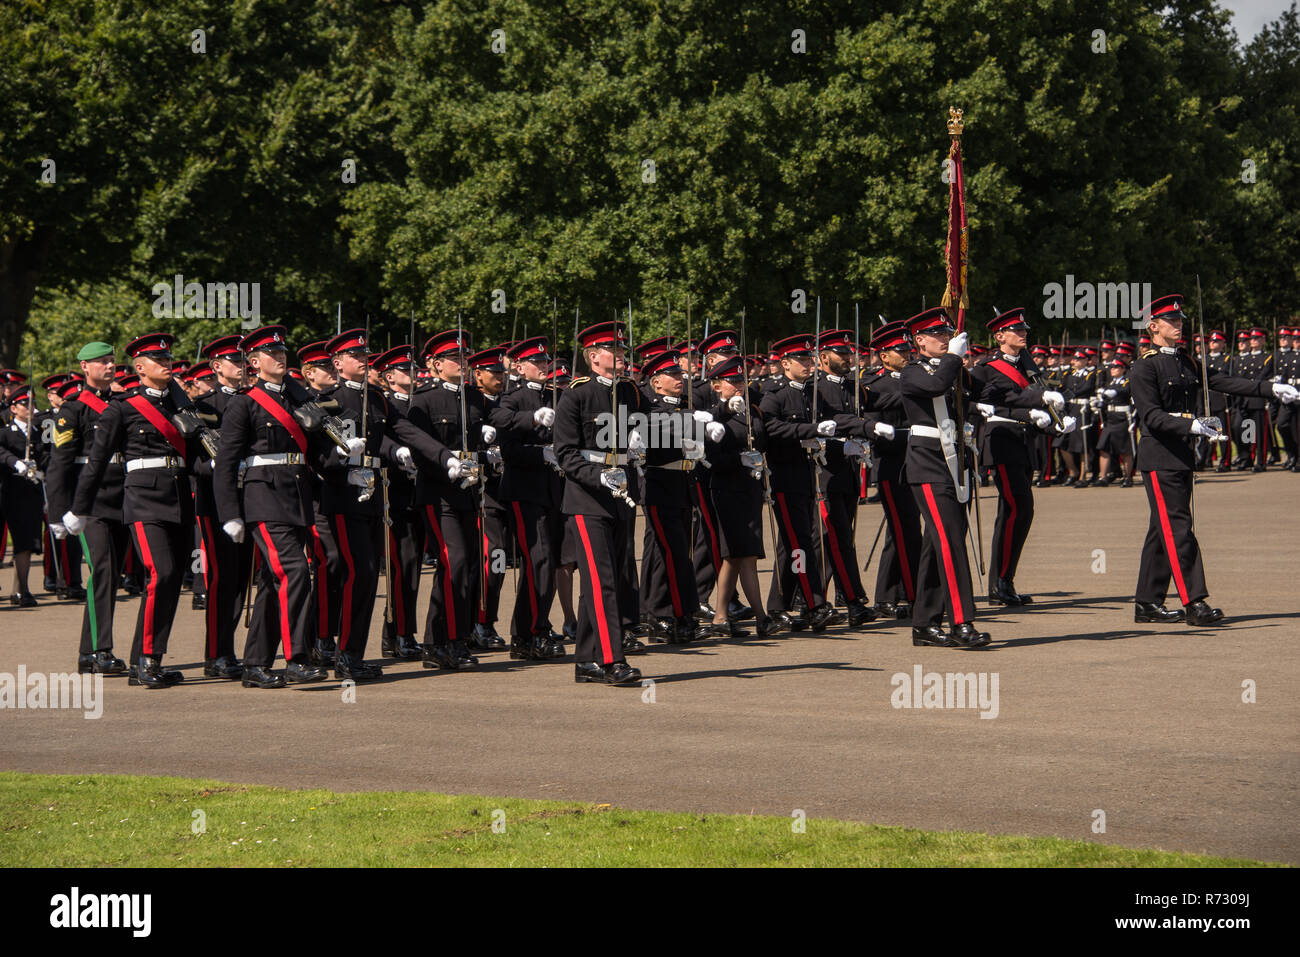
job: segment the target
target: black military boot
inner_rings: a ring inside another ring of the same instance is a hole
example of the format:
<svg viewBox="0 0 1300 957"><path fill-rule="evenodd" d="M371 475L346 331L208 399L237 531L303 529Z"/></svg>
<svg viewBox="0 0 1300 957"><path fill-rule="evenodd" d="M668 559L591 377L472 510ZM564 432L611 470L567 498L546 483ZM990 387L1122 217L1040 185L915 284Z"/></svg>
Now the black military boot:
<svg viewBox="0 0 1300 957"><path fill-rule="evenodd" d="M950 633L951 638L958 644L966 647L975 648L987 646L991 640L991 634L978 631L972 623L966 622L955 626Z"/></svg>
<svg viewBox="0 0 1300 957"><path fill-rule="evenodd" d="M575 664L575 683L604 683L614 685L634 684L640 681L641 673L638 669L630 667L623 661L619 661L604 665L592 662Z"/></svg>
<svg viewBox="0 0 1300 957"><path fill-rule="evenodd" d="M831 624L837 623L842 619L834 607L826 601L812 610L809 617L809 622L813 631L818 633L824 632Z"/></svg>
<svg viewBox="0 0 1300 957"><path fill-rule="evenodd" d="M646 645L639 640L632 633L625 633L622 639L622 650L625 655L630 654L643 654L647 653Z"/></svg>
<svg viewBox="0 0 1300 957"><path fill-rule="evenodd" d="M912 627L912 644L916 646L959 647L960 643L951 638L939 625L928 625L921 627Z"/></svg>
<svg viewBox="0 0 1300 957"><path fill-rule="evenodd" d="M285 683L298 684L318 682L324 680L328 675L326 668L313 665L309 663L291 661L287 664L284 674Z"/></svg>
<svg viewBox="0 0 1300 957"><path fill-rule="evenodd" d="M700 603L695 613L695 617L699 620L705 622L712 621L716 613L714 608L707 601Z"/></svg>
<svg viewBox="0 0 1300 957"><path fill-rule="evenodd" d="M206 659L204 665L204 675L208 677L214 677L232 680L239 680L242 676L243 668L234 656L222 656L215 659Z"/></svg>
<svg viewBox="0 0 1300 957"><path fill-rule="evenodd" d="M665 644L672 643L675 639L676 630L673 620L669 618L655 618L650 628L649 637L652 644Z"/></svg>
<svg viewBox="0 0 1300 957"><path fill-rule="evenodd" d="M1220 609L1211 607L1203 600L1198 600L1185 606L1186 620L1188 624L1199 626L1208 626L1222 621L1224 617L1223 613Z"/></svg>
<svg viewBox="0 0 1300 957"><path fill-rule="evenodd" d="M336 657L335 666L335 678L342 680L364 681L377 679L382 677L382 667L365 663L361 656L352 651L343 651Z"/></svg>
<svg viewBox="0 0 1300 957"><path fill-rule="evenodd" d="M548 629L533 636L532 641L532 659L537 660L554 660L566 657L567 653L563 642Z"/></svg>
<svg viewBox="0 0 1300 957"><path fill-rule="evenodd" d="M264 666L248 666L243 669L241 680L242 686L246 688L284 688L286 683L284 676Z"/></svg>
<svg viewBox="0 0 1300 957"><path fill-rule="evenodd" d="M196 595L198 594L192 596L191 605L193 610L205 610L207 606L207 602L206 595Z"/></svg>
<svg viewBox="0 0 1300 957"><path fill-rule="evenodd" d="M783 611L774 615L765 617L759 620L756 627L757 636L763 638L776 636L787 628L788 617Z"/></svg>
<svg viewBox="0 0 1300 957"><path fill-rule="evenodd" d="M170 687L174 682L167 679L161 667L161 659L156 656L142 656L128 680L128 684L132 686L141 686L151 689Z"/></svg>
<svg viewBox="0 0 1300 957"><path fill-rule="evenodd" d="M1183 610L1174 610L1168 609L1162 604L1135 601L1134 623L1170 623L1184 620L1185 616Z"/></svg>
<svg viewBox="0 0 1300 957"><path fill-rule="evenodd" d="M857 627L876 620L878 614L864 599L858 598L848 604L848 623L850 627Z"/></svg>
<svg viewBox="0 0 1300 957"><path fill-rule="evenodd" d="M79 656L78 669L79 673L124 674L128 670L125 662L113 655L111 651L102 650L92 654Z"/></svg>
<svg viewBox="0 0 1300 957"><path fill-rule="evenodd" d="M413 661L420 660L422 656L422 650L420 644L415 641L414 636L398 636L396 640L395 658L406 661Z"/></svg>
<svg viewBox="0 0 1300 957"><path fill-rule="evenodd" d="M699 624L693 617L683 616L675 621L675 642L681 644L689 643L696 640L699 636L698 630Z"/></svg>
<svg viewBox="0 0 1300 957"><path fill-rule="evenodd" d="M333 637L317 638L309 654L309 660L311 664L327 669L333 666L337 651L337 647Z"/></svg>
<svg viewBox="0 0 1300 957"><path fill-rule="evenodd" d="M740 621L754 619L755 613L752 608L741 603L737 598L733 597L733 599L728 603L727 616L730 621Z"/></svg>
<svg viewBox="0 0 1300 957"><path fill-rule="evenodd" d="M490 651L501 650L506 647L506 642L496 632L492 625L481 623L476 623L473 628L471 636L468 640L470 648L477 651Z"/></svg>
<svg viewBox="0 0 1300 957"><path fill-rule="evenodd" d="M381 636L381 637L381 657L388 658L397 657L397 638L386 635Z"/></svg>

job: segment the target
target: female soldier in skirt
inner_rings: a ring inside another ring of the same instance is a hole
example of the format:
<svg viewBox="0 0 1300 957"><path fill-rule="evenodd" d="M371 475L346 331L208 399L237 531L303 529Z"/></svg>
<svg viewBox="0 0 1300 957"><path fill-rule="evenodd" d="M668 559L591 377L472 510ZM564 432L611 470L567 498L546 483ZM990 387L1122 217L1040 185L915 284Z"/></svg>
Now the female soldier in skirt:
<svg viewBox="0 0 1300 957"><path fill-rule="evenodd" d="M41 479L48 448L37 435L27 436L31 425L31 388L23 385L9 399L13 421L0 432L0 474L2 481L0 504L3 508L2 516L13 542L15 577L14 594L10 596L10 603L22 607L32 607L38 604L27 585L32 553L38 550L44 506ZM25 459L30 448L31 460Z"/></svg>

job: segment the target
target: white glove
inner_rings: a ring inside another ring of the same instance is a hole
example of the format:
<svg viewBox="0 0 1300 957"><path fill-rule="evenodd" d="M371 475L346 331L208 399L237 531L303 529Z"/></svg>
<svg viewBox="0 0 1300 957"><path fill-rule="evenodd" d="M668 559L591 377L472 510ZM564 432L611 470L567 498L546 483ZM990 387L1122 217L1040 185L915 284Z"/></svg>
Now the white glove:
<svg viewBox="0 0 1300 957"><path fill-rule="evenodd" d="M533 418L533 422L535 426L546 427L552 426L555 416L555 412L553 408L547 406L543 406L534 411Z"/></svg>
<svg viewBox="0 0 1300 957"><path fill-rule="evenodd" d="M235 543L240 543L244 540L245 534L245 523L240 519L233 519L223 523L222 529Z"/></svg>
<svg viewBox="0 0 1300 957"><path fill-rule="evenodd" d="M955 334L951 337L948 348L948 353L960 357L965 357L968 350L968 335L964 332Z"/></svg>
<svg viewBox="0 0 1300 957"><path fill-rule="evenodd" d="M409 447L402 446L395 451L394 456L399 465L405 469L412 469L415 467L413 457Z"/></svg>
<svg viewBox="0 0 1300 957"><path fill-rule="evenodd" d="M365 449L366 443L365 439L358 437L346 439L349 456L362 454Z"/></svg>
<svg viewBox="0 0 1300 957"><path fill-rule="evenodd" d="M1300 402L1300 391L1293 386L1286 383L1277 382L1272 384L1272 389L1273 395L1284 403L1289 404Z"/></svg>
<svg viewBox="0 0 1300 957"><path fill-rule="evenodd" d="M705 425L705 432L708 440L716 443L722 441L726 430L723 424L716 422L710 422Z"/></svg>
<svg viewBox="0 0 1300 957"><path fill-rule="evenodd" d="M14 465L17 475L22 476L26 475L29 470L29 466L27 462L23 460L17 460Z"/></svg>
<svg viewBox="0 0 1300 957"><path fill-rule="evenodd" d="M1193 420L1191 427L1191 434L1195 435L1211 437L1216 437L1223 434L1223 433L1207 425L1204 420L1199 418Z"/></svg>
<svg viewBox="0 0 1300 957"><path fill-rule="evenodd" d="M600 477L600 481L603 486L613 491L617 491L626 487L626 474L620 469L615 469L610 471L602 472Z"/></svg>
<svg viewBox="0 0 1300 957"><path fill-rule="evenodd" d="M460 478L462 473L462 460L453 456L448 462L447 469L447 473L449 480L456 480Z"/></svg>
<svg viewBox="0 0 1300 957"><path fill-rule="evenodd" d="M1060 429L1060 435L1068 434L1076 430L1078 424L1076 418L1072 416L1065 416L1062 421L1062 425Z"/></svg>
<svg viewBox="0 0 1300 957"><path fill-rule="evenodd" d="M57 540L62 540L68 536L68 530L64 524L60 523L50 523L49 528L52 536Z"/></svg>
<svg viewBox="0 0 1300 957"><path fill-rule="evenodd" d="M763 457L761 452L755 450L752 450L741 453L740 458L741 465L746 468L755 469L763 467L764 463Z"/></svg>
<svg viewBox="0 0 1300 957"><path fill-rule="evenodd" d="M834 436L836 429L836 423L832 420L825 420L818 423L816 427L816 433L820 436Z"/></svg>
<svg viewBox="0 0 1300 957"><path fill-rule="evenodd" d="M1102 390L1101 395L1108 399L1112 399L1116 398L1118 394L1118 390L1109 388Z"/></svg>
<svg viewBox="0 0 1300 957"><path fill-rule="evenodd" d="M554 448L551 446L543 446L543 458L546 463L554 466L558 466L558 460Z"/></svg>
<svg viewBox="0 0 1300 957"><path fill-rule="evenodd" d="M692 413L695 421L701 424L706 424L713 421L713 416L708 411L702 410L696 410Z"/></svg>
<svg viewBox="0 0 1300 957"><path fill-rule="evenodd" d="M844 442L843 451L846 457L860 456L866 453L866 447L862 442L856 439L848 439Z"/></svg>
<svg viewBox="0 0 1300 957"><path fill-rule="evenodd" d="M1042 397L1044 404L1053 408L1059 412L1065 407L1065 399L1061 393L1054 391L1045 391Z"/></svg>
<svg viewBox="0 0 1300 957"><path fill-rule="evenodd" d="M481 433L483 441L489 445L496 441L497 433L496 429L490 425L485 424L481 426Z"/></svg>
<svg viewBox="0 0 1300 957"><path fill-rule="evenodd" d="M75 536L80 534L86 528L86 523L84 519L75 515L70 511L66 511L62 517L62 523L67 529L69 534Z"/></svg>
<svg viewBox="0 0 1300 957"><path fill-rule="evenodd" d="M685 459L693 461L704 458L704 449L703 444L693 439L683 438L682 445L683 455Z"/></svg>
<svg viewBox="0 0 1300 957"><path fill-rule="evenodd" d="M639 454L644 452L646 448L644 436L638 430L633 430L628 437L627 451L631 454Z"/></svg>
<svg viewBox="0 0 1300 957"><path fill-rule="evenodd" d="M348 471L347 482L350 485L361 488L373 488L374 480L374 474L372 470L367 468Z"/></svg>
<svg viewBox="0 0 1300 957"><path fill-rule="evenodd" d="M488 449L485 454L488 462L494 469L498 469L502 466L503 460L499 451L494 449Z"/></svg>
<svg viewBox="0 0 1300 957"><path fill-rule="evenodd" d="M744 397L737 395L727 400L727 407L733 414L739 414L746 411L746 401Z"/></svg>
<svg viewBox="0 0 1300 957"><path fill-rule="evenodd" d="M1100 410L1102 406L1102 401L1100 397L1096 396L1092 396L1088 398L1088 407L1094 411Z"/></svg>
<svg viewBox="0 0 1300 957"><path fill-rule="evenodd" d="M1028 413L1033 424L1040 429L1047 428L1051 421L1049 413L1043 410L1035 409L1031 409Z"/></svg>
<svg viewBox="0 0 1300 957"><path fill-rule="evenodd" d="M993 405L985 403L976 403L975 408L980 414L986 418L993 416L995 413L995 408Z"/></svg>
<svg viewBox="0 0 1300 957"><path fill-rule="evenodd" d="M892 440L895 436L895 430L893 426L883 422L877 422L874 427L874 432L877 437L888 440Z"/></svg>

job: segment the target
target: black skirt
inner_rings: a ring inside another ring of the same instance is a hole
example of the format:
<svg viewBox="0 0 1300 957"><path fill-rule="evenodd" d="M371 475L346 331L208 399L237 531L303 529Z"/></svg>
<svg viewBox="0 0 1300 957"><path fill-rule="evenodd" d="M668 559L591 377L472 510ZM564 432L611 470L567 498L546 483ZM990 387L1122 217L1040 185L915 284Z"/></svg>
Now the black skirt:
<svg viewBox="0 0 1300 957"><path fill-rule="evenodd" d="M0 510L12 539L14 552L34 552L40 550L41 528L43 512L43 499L41 487L15 474L5 478L0 493Z"/></svg>
<svg viewBox="0 0 1300 957"><path fill-rule="evenodd" d="M1108 426L1103 429L1100 436L1098 445L1099 451L1112 455L1131 454L1133 448L1130 444L1128 428L1126 424L1115 426Z"/></svg>
<svg viewBox="0 0 1300 957"><path fill-rule="evenodd" d="M710 493L717 519L720 551L724 558L756 557L764 559L764 506L761 480L752 480L746 475L745 480L719 486L715 478L710 487Z"/></svg>

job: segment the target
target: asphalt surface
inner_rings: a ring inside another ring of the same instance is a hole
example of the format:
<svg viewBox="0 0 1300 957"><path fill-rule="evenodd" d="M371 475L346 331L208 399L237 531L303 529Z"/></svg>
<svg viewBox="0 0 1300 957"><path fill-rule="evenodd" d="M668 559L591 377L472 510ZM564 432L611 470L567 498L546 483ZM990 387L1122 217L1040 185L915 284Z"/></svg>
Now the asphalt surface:
<svg viewBox="0 0 1300 957"><path fill-rule="evenodd" d="M1000 610L979 602L979 623L995 640L985 651L914 648L907 623L877 622L861 630L667 646L633 659L654 689L574 685L572 663L511 662L504 651L483 656L479 673L432 672L417 663L387 666L384 680L355 688L355 703L346 703L338 681L267 691L202 677L202 618L184 593L167 663L187 672L183 686L156 691L128 687L124 678L106 679L103 717L87 721L78 710L0 710L0 768L25 771L166 774L335 790L402 789L606 802L633 808L831 817L924 828L1041 835L1300 863L1297 808L1298 628L1296 533L1300 477L1274 472L1206 476L1197 488L1198 526L1212 599L1230 618L1210 629L1132 623L1131 600L1148 513L1143 489L1037 490L1037 515L1015 585L1038 599L1028 609ZM40 609L0 606L0 673L73 670L83 608L44 599ZM981 719L979 709L895 708L895 674L912 676L917 665L925 672L997 675L997 717ZM133 598L119 603L117 652L126 658L137 608ZM867 505L859 516L858 544L863 561L880 518L879 506ZM984 545L988 548L996 498L984 489ZM377 661L382 600L367 655ZM504 631L513 598L512 576L501 601ZM1254 682L1255 703L1243 702L1243 682ZM0 576L6 600L13 586L7 569Z"/></svg>

